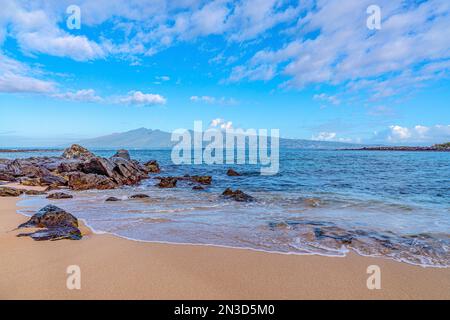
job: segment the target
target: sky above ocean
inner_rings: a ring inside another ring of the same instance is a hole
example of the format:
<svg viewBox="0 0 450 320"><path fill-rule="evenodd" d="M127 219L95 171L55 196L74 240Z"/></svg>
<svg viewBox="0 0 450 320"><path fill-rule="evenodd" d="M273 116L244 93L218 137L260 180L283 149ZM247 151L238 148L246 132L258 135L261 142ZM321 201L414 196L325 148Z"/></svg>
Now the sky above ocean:
<svg viewBox="0 0 450 320"><path fill-rule="evenodd" d="M450 141L450 36L450 2L446 0L412 1L366 0L294 1L272 0L242 1L211 1L189 0L176 1L108 0L31 1L3 0L0 16L0 146L28 145L49 146L142 127L172 131L178 128L192 128L195 119L219 128L278 128L282 137L358 143L413 144L425 145ZM380 14L380 28L369 28L376 12L369 8L375 4Z"/></svg>

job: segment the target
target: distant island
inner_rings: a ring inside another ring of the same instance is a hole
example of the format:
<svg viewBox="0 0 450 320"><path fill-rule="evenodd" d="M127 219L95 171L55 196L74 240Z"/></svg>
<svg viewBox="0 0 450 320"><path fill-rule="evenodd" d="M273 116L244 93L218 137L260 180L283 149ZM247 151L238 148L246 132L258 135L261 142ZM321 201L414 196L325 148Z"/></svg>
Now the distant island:
<svg viewBox="0 0 450 320"><path fill-rule="evenodd" d="M140 128L125 132L115 133L95 138L72 142L93 149L118 149L122 148L127 149L144 149L167 148L171 148L177 143L172 141L171 140L171 133L155 129ZM320 141L300 139L279 138L280 148L293 149L325 149L332 150L332 149L359 148L363 146L360 144L356 144L331 141Z"/></svg>
<svg viewBox="0 0 450 320"><path fill-rule="evenodd" d="M344 150L369 151L423 151L440 152L444 151L445 152L450 152L450 142L445 143L441 144L437 144L430 146L426 147L410 146L382 146L366 147L358 148L346 149Z"/></svg>

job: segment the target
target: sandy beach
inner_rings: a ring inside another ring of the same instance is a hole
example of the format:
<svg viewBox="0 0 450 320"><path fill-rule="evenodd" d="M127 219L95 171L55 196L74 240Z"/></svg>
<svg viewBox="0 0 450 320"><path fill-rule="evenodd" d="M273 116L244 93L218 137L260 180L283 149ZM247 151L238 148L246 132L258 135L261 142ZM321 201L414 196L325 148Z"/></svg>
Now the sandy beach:
<svg viewBox="0 0 450 320"><path fill-rule="evenodd" d="M207 246L162 244L137 242L108 235L93 234L88 228L82 227L83 239L79 241L35 241L30 238L18 238L14 229L28 218L16 213L18 198L0 198L0 299L450 299L450 269L424 268L380 258L369 258L351 254L344 258L276 254L240 249L233 249ZM81 290L68 290L66 286L67 275L66 270L69 265L78 265L81 269ZM378 265L381 269L381 290L368 290L366 284L368 276L366 270L369 265Z"/></svg>

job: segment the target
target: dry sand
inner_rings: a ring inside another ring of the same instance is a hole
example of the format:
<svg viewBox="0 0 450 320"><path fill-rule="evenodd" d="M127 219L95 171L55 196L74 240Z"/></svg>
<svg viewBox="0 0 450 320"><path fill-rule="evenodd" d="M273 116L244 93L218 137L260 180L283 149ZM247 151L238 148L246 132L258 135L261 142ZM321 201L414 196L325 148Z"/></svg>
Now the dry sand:
<svg viewBox="0 0 450 320"><path fill-rule="evenodd" d="M206 246L161 244L137 242L108 235L93 235L88 228L83 228L84 238L79 241L34 241L29 238L16 238L17 231L10 231L28 219L16 213L18 198L0 198L0 299L450 299L450 269L424 268L380 258L368 258L350 254L344 258L274 254L241 249L232 249ZM67 275L66 270L69 265L78 265L81 269L81 290L68 290L66 286ZM381 290L368 290L366 284L368 276L366 270L369 265L378 265L381 269Z"/></svg>

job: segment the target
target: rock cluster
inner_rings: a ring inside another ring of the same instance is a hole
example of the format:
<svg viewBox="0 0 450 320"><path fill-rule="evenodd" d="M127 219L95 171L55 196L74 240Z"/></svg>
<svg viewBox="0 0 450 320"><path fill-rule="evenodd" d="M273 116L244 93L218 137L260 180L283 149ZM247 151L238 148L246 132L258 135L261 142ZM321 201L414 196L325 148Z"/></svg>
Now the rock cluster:
<svg viewBox="0 0 450 320"><path fill-rule="evenodd" d="M24 185L31 186L49 186L53 188L66 186L74 190L103 189L113 189L125 185L133 185L138 183L143 179L148 178L149 169L145 166L136 161L130 159L129 153L125 150L119 150L115 155L108 159L96 156L86 149L78 145L73 145L64 151L61 157L44 157L23 159L9 160L4 159L0 160L0 179L8 181L17 181ZM155 162L152 166L160 166Z"/></svg>

